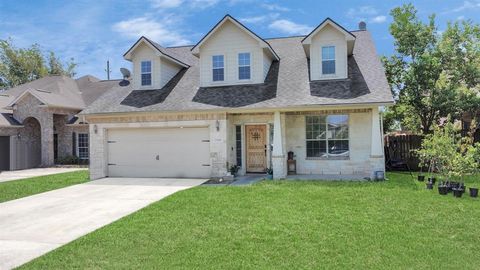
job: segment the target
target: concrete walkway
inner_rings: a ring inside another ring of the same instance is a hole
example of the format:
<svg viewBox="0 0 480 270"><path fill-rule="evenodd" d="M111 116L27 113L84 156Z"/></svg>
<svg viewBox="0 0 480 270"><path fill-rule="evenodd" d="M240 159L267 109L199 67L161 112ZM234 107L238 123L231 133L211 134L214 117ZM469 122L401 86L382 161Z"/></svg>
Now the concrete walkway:
<svg viewBox="0 0 480 270"><path fill-rule="evenodd" d="M246 186L254 184L263 180L266 178L266 175L260 174L246 174L248 175L239 176L235 177L235 181L229 185L236 186Z"/></svg>
<svg viewBox="0 0 480 270"><path fill-rule="evenodd" d="M66 168L53 167L49 168L38 168L21 170L11 171L4 171L0 172L0 182L4 182L9 181L23 179L33 177L48 175L62 173L71 172L81 170L85 170L88 168Z"/></svg>
<svg viewBox="0 0 480 270"><path fill-rule="evenodd" d="M0 203L0 269L10 269L23 264L52 250L136 211L175 192L193 187L201 184L207 180L195 179L143 179L121 178L108 178L60 189L3 203Z"/></svg>

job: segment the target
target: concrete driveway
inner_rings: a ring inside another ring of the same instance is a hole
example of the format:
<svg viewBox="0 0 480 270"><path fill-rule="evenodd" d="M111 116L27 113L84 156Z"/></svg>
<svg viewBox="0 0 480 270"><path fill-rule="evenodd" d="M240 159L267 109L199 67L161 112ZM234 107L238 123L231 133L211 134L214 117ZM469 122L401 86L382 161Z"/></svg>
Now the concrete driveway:
<svg viewBox="0 0 480 270"><path fill-rule="evenodd" d="M106 178L103 179L52 191L11 201L0 204L0 269L9 269L23 264L52 250L112 222L138 210L173 193L202 184L207 179L149 179L143 178L139 179L125 178Z"/></svg>
<svg viewBox="0 0 480 270"><path fill-rule="evenodd" d="M21 170L11 171L1 171L0 174L0 182L4 182L9 181L23 179L33 177L48 175L62 173L71 172L81 170L87 170L87 168L66 168L53 167L49 168L38 168Z"/></svg>

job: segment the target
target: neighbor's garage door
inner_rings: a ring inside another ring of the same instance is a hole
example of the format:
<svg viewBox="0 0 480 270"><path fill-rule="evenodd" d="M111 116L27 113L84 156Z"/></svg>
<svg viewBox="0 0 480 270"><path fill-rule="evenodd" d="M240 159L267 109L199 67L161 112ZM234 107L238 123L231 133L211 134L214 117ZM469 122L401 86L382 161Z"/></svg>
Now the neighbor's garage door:
<svg viewBox="0 0 480 270"><path fill-rule="evenodd" d="M8 136L0 136L0 171L5 170L10 170L10 137Z"/></svg>
<svg viewBox="0 0 480 270"><path fill-rule="evenodd" d="M209 153L209 132L208 128L170 128L160 129L138 128L130 129L114 129L108 130L108 169L110 177L168 177L191 178L205 178L210 177L211 171Z"/></svg>

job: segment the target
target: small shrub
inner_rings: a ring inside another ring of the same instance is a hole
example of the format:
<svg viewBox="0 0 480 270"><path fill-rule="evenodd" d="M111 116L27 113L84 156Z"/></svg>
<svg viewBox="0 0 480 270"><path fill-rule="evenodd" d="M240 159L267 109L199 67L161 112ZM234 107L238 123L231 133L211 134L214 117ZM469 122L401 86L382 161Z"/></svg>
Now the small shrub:
<svg viewBox="0 0 480 270"><path fill-rule="evenodd" d="M66 156L58 158L55 163L57 164L64 165L86 165L88 164L88 160L83 159L79 159L77 156L69 155L71 156Z"/></svg>
<svg viewBox="0 0 480 270"><path fill-rule="evenodd" d="M240 168L240 166L236 165L232 165L229 170L232 175L235 176L238 172Z"/></svg>

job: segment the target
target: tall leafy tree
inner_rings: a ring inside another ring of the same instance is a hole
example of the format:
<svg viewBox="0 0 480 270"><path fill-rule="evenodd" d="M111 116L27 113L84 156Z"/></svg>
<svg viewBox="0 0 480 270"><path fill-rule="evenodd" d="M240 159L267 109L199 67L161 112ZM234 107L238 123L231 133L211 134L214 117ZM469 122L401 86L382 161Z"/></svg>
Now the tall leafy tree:
<svg viewBox="0 0 480 270"><path fill-rule="evenodd" d="M49 52L46 57L37 43L27 48L18 48L13 45L11 39L7 40L0 40L0 89L6 89L41 78L48 75L64 75L72 77L75 75L75 69L77 64L71 59L66 63L62 63L59 58L55 56L54 52Z"/></svg>
<svg viewBox="0 0 480 270"><path fill-rule="evenodd" d="M445 76L442 76L442 55L438 48L439 36L434 22L435 16L431 15L427 23L423 23L419 18L413 5L409 4L395 8L390 12L394 22L390 25L390 32L395 40L396 54L392 57L383 59L385 64L388 79L397 96L397 105L394 110L404 126L412 130L420 130L424 133L429 133L433 124L442 116L451 112L455 105L451 98L456 96L451 88L445 86Z"/></svg>
<svg viewBox="0 0 480 270"><path fill-rule="evenodd" d="M447 85L451 88L456 89L457 93L456 115L458 118L462 117L465 113L468 114L478 122L478 114L480 111L480 26L469 21L454 22L448 24L446 31L442 34L442 38L439 47L443 59L442 64L445 76L448 78Z"/></svg>
<svg viewBox="0 0 480 270"><path fill-rule="evenodd" d="M431 15L427 23L423 23L419 18L413 5L409 4L396 8L391 11L393 22L390 26L390 32L394 38L396 52L394 56L382 59L385 67L388 80L393 90L397 103L390 111L390 116L397 119L408 129L425 133L431 132L432 125L449 114L460 118L464 111L472 112L480 110L479 86L480 64L479 26L468 21L449 23L446 30L442 34L438 33L435 23L435 16Z"/></svg>

